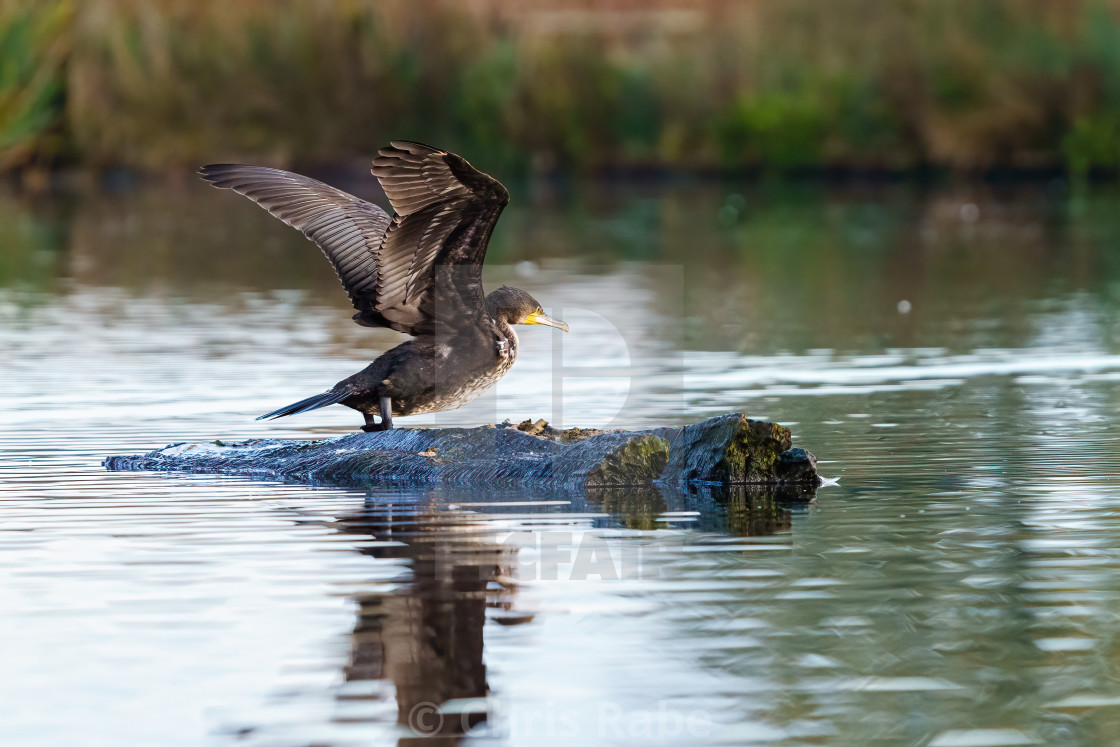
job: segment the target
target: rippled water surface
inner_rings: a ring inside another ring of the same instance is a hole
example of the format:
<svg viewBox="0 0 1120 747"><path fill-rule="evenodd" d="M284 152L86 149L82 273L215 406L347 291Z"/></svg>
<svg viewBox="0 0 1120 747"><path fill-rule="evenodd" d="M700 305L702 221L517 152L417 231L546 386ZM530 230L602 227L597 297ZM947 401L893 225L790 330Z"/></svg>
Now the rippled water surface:
<svg viewBox="0 0 1120 747"><path fill-rule="evenodd" d="M397 491L104 471L100 460L177 442L254 437L318 437L349 432L360 419L342 407L263 424L252 417L330 386L399 338L351 324L344 296L314 246L240 199L195 185L51 200L0 196L0 737L2 745L361 745L432 740L519 744L1021 745L1108 745L1120 740L1120 395L1120 220L1115 189L1071 195L1054 186L915 192L901 189L757 191L730 184L660 188L518 188L492 246L487 281L525 286L573 331L525 328L519 362L494 393L461 410L398 425L473 424L542 417L565 425L646 427L734 411L787 424L831 480L810 504L786 505L765 492L634 490L583 495L453 488Z"/></svg>

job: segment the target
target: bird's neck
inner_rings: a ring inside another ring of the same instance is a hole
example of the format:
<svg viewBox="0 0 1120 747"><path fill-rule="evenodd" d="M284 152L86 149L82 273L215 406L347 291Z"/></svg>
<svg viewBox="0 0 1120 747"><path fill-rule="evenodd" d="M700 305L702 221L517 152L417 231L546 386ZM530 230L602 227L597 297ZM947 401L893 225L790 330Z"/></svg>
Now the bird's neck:
<svg viewBox="0 0 1120 747"><path fill-rule="evenodd" d="M504 340L507 354L511 357L516 357L519 341L518 337L513 327L504 318L498 317L494 321L499 346Z"/></svg>

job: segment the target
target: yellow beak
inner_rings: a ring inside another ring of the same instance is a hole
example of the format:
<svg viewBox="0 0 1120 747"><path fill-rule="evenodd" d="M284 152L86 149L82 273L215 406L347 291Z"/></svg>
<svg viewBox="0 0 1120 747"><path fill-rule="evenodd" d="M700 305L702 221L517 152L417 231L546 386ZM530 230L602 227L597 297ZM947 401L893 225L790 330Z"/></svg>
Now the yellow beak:
<svg viewBox="0 0 1120 747"><path fill-rule="evenodd" d="M544 325L554 327L566 332L570 331L568 325L564 322L560 320L554 319L542 313L535 312L528 315L523 323L527 325Z"/></svg>

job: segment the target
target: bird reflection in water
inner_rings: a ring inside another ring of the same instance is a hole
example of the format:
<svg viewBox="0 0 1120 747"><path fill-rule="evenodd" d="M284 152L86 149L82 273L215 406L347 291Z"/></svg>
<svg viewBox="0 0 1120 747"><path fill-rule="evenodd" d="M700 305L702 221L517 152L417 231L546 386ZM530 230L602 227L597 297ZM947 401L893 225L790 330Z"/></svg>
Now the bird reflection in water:
<svg viewBox="0 0 1120 747"><path fill-rule="evenodd" d="M475 513L454 509L448 493L435 489L418 505L411 501L397 513L382 494L369 494L364 509L338 516L330 526L345 534L367 536L378 542L359 551L379 560L406 561L411 571L411 582L386 592L360 593L350 655L344 673L346 683L384 679L395 686L398 724L405 729L402 745L456 742L487 719L485 699L490 691L483 657L486 620L506 625L532 622L533 614L518 610L516 602L519 545L500 541L498 529L490 520L510 512L526 513L525 505L513 509L498 502ZM571 498L564 510L576 514L607 514L594 522L597 528L622 527L650 532L667 527L661 519L676 512L691 512L696 518L689 531L738 536L765 536L790 529L792 512L811 504L813 493L776 488L695 486L685 489L653 487L601 489ZM347 693L339 698L371 697Z"/></svg>
<svg viewBox="0 0 1120 747"><path fill-rule="evenodd" d="M392 682L396 691L398 723L408 729L407 744L422 744L424 739L459 737L486 719L485 706L449 717L423 711L457 701L486 698L488 690L483 654L483 631L488 609L509 613L513 607L514 588L510 577L517 549L496 542L478 515L436 507L448 496L434 493L431 506L420 510L412 504L399 514L390 513L382 498L367 498L368 510L338 517L332 526L347 534L364 535L388 544L359 548L362 553L382 560L405 560L411 571L411 583L387 593L358 594L358 615L353 634L350 659L344 671L345 681L384 680ZM504 624L530 621L532 615L500 614Z"/></svg>

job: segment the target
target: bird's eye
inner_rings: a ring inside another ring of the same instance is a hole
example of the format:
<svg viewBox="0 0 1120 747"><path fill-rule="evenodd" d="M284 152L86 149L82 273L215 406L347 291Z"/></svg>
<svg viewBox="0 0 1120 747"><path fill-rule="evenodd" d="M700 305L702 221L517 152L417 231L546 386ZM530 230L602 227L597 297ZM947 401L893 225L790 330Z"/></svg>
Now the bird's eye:
<svg viewBox="0 0 1120 747"><path fill-rule="evenodd" d="M538 314L543 314L543 308L539 307L538 307L535 313Z"/></svg>

